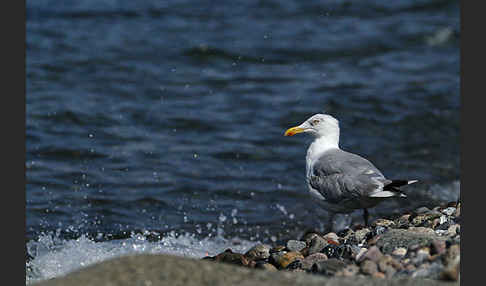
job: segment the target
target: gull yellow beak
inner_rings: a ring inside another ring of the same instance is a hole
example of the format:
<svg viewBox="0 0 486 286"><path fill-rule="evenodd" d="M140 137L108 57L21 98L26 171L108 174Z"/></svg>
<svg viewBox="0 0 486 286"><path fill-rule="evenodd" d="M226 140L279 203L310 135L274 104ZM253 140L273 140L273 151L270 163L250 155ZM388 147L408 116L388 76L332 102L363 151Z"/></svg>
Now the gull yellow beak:
<svg viewBox="0 0 486 286"><path fill-rule="evenodd" d="M292 136L298 133L301 133L305 131L305 129L298 126L290 128L285 131L284 136Z"/></svg>

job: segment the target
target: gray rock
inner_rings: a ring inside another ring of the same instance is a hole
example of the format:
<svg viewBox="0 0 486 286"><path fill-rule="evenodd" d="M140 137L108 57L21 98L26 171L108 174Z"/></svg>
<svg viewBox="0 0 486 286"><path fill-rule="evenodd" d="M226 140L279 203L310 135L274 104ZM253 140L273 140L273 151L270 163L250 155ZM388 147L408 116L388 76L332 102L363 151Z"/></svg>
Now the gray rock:
<svg viewBox="0 0 486 286"><path fill-rule="evenodd" d="M289 240L286 246L289 251L294 251L298 252L305 248L306 246L306 242L302 241L294 240Z"/></svg>
<svg viewBox="0 0 486 286"><path fill-rule="evenodd" d="M320 236L314 236L311 240L309 244L308 253L308 255L313 255L311 254L317 253L323 250L328 244L327 240Z"/></svg>
<svg viewBox="0 0 486 286"><path fill-rule="evenodd" d="M391 254L395 249L399 247L403 247L408 249L412 246L419 248L430 245L433 241L437 240L441 240L445 239L436 235L434 231L429 229L431 232L427 231L417 230L418 228L412 230L396 229L392 229L385 233L380 236L376 243L383 253L387 254Z"/></svg>
<svg viewBox="0 0 486 286"><path fill-rule="evenodd" d="M302 273L262 271L262 270L206 261L166 255L150 255L147 254L121 257L95 264L63 276L40 282L35 286L76 286L80 285L87 286L104 285L131 286L135 285L184 286L218 286L229 285L252 286L256 285L269 286L298 286L302 285L317 286L327 285L332 286L383 286L387 285L394 286L444 286L459 285L459 282L448 282L426 279L385 279L379 280L368 277L339 277L329 278L324 276Z"/></svg>

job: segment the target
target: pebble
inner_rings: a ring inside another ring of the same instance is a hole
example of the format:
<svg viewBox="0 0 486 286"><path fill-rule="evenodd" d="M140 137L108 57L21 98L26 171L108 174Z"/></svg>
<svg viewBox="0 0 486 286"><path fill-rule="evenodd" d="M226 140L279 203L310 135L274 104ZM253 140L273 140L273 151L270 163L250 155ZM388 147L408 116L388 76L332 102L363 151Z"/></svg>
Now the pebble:
<svg viewBox="0 0 486 286"><path fill-rule="evenodd" d="M383 279L386 278L385 274L381 272L377 272L373 274L372 277L377 278Z"/></svg>
<svg viewBox="0 0 486 286"><path fill-rule="evenodd" d="M371 234L371 230L368 228L364 228L355 232L354 235L358 243L362 243L367 237L370 232Z"/></svg>
<svg viewBox="0 0 486 286"><path fill-rule="evenodd" d="M450 236L453 236L457 234L459 234L460 226L459 224L455 224L451 225L447 230L447 234Z"/></svg>
<svg viewBox="0 0 486 286"><path fill-rule="evenodd" d="M360 265L361 272L368 275L372 275L378 271L378 267L376 263L370 260L364 260Z"/></svg>
<svg viewBox="0 0 486 286"><path fill-rule="evenodd" d="M342 269L337 272L336 272L335 276L348 277L354 276L358 273L360 269L357 265L353 264L349 265L348 265Z"/></svg>
<svg viewBox="0 0 486 286"><path fill-rule="evenodd" d="M324 239L326 240L330 243L337 244L339 244L339 238L337 234L333 232L330 232L323 236Z"/></svg>
<svg viewBox="0 0 486 286"><path fill-rule="evenodd" d="M385 227L391 227L395 225L395 222L391 220L379 218L374 221L373 221L371 225L374 227L380 226Z"/></svg>
<svg viewBox="0 0 486 286"><path fill-rule="evenodd" d="M221 262L239 265L247 266L249 263L248 259L245 258L245 256L239 253L235 253L230 250L232 249L227 249L227 250L215 256L215 261L217 262Z"/></svg>
<svg viewBox="0 0 486 286"><path fill-rule="evenodd" d="M273 265L270 263L264 262L262 263L256 263L255 268L260 269L272 271L278 271L278 269Z"/></svg>
<svg viewBox="0 0 486 286"><path fill-rule="evenodd" d="M398 247L393 250L392 255L393 255L400 258L405 256L407 253L407 249L403 247Z"/></svg>
<svg viewBox="0 0 486 286"><path fill-rule="evenodd" d="M247 267L271 271L306 272L312 272L330 276L353 277L365 275L377 278L391 278L412 277L453 281L458 281L460 277L460 218L460 203L455 202L435 207L431 210L427 208L420 208L411 214L404 214L393 220L378 217L368 228L357 225L342 230L337 233L331 232L323 236L314 232L307 232L299 239L288 240L282 245L271 246L262 244L256 244L244 254L234 253L230 248L213 257L208 256L203 259L234 264Z"/></svg>
<svg viewBox="0 0 486 286"><path fill-rule="evenodd" d="M361 257L361 261L367 259L368 259L376 263L377 262L383 257L383 255L380 250L375 246L373 246L368 249L368 251Z"/></svg>
<svg viewBox="0 0 486 286"><path fill-rule="evenodd" d="M441 255L446 252L446 242L442 240L434 240L431 245L431 254L434 255L436 254Z"/></svg>
<svg viewBox="0 0 486 286"><path fill-rule="evenodd" d="M312 238L309 243L308 254L309 255L320 252L328 245L328 242L322 237L318 235Z"/></svg>
<svg viewBox="0 0 486 286"><path fill-rule="evenodd" d="M366 248L360 248L360 249L357 254L355 258L355 261L362 261L362 259L361 259L365 253L366 253L368 249Z"/></svg>
<svg viewBox="0 0 486 286"><path fill-rule="evenodd" d="M289 251L293 251L298 252L305 248L307 246L306 243L307 242L295 240L289 240L286 246Z"/></svg>
<svg viewBox="0 0 486 286"><path fill-rule="evenodd" d="M320 262L321 261L327 260L329 258L323 253L315 253L306 257L302 260L302 268L306 270L311 270L312 266L316 263Z"/></svg>
<svg viewBox="0 0 486 286"><path fill-rule="evenodd" d="M317 273L323 274L328 276L332 276L347 266L347 264L339 259L332 258L327 260L318 262L314 264L312 268L312 272Z"/></svg>
<svg viewBox="0 0 486 286"><path fill-rule="evenodd" d="M247 258L251 260L262 260L266 259L270 257L270 248L268 245L258 244L249 249L244 255Z"/></svg>
<svg viewBox="0 0 486 286"><path fill-rule="evenodd" d="M410 224L410 219L411 215L409 214L404 214L406 215L402 215L401 217L397 219L395 224L397 228L407 228Z"/></svg>
<svg viewBox="0 0 486 286"><path fill-rule="evenodd" d="M447 208L442 210L441 212L446 215L449 216L453 215L456 211L456 208L454 207L447 207Z"/></svg>
<svg viewBox="0 0 486 286"><path fill-rule="evenodd" d="M273 253L271 256L277 267L281 269L286 267L291 263L298 259L303 260L304 258L302 254L298 252L290 252L280 251L282 252Z"/></svg>

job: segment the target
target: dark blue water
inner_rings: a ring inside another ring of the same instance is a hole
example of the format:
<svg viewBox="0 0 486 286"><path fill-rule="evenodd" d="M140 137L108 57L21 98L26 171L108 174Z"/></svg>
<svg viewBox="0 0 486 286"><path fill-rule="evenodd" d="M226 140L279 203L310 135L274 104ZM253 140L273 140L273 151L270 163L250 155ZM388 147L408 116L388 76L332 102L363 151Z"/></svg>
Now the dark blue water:
<svg viewBox="0 0 486 286"><path fill-rule="evenodd" d="M190 1L27 1L26 77L27 241L35 241L47 233L57 231L58 238L75 239L81 235L105 241L144 231L188 233L208 237L223 229L225 237L239 237L248 241L287 237L310 228L320 228L328 213L314 209L304 179L305 153L311 138L303 136L282 137L284 131L318 112L330 113L341 121L341 148L368 157L387 177L422 180L409 188L409 200L392 201L370 210L372 215L394 213L420 206L455 200L459 194L460 162L460 88L460 22L458 1L434 0L409 1ZM362 219L358 211L354 219Z"/></svg>

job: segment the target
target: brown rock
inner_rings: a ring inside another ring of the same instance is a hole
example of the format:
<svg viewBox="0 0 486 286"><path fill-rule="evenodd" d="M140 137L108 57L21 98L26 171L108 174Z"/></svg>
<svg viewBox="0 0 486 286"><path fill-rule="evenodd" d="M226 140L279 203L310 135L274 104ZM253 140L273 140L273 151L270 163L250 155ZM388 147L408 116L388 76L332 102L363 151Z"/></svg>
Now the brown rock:
<svg viewBox="0 0 486 286"><path fill-rule="evenodd" d="M278 269L273 265L269 263L257 263L255 267L257 269L259 269L271 271L278 271Z"/></svg>
<svg viewBox="0 0 486 286"><path fill-rule="evenodd" d="M233 264L245 266L248 266L249 262L247 258L243 255L239 253L235 253L230 249L228 249L223 252L215 256L215 261L218 262L228 263Z"/></svg>
<svg viewBox="0 0 486 286"><path fill-rule="evenodd" d="M280 269L285 268L290 264L299 259L299 260L303 260L305 258L304 257L301 253L292 251L288 252L283 251L281 252L272 254L272 257L275 262L277 267L282 268Z"/></svg>
<svg viewBox="0 0 486 286"><path fill-rule="evenodd" d="M457 244L453 245L451 245L447 250L443 258L444 265L447 267L456 261L457 257L460 257L460 246Z"/></svg>
<svg viewBox="0 0 486 286"><path fill-rule="evenodd" d="M386 278L385 274L381 272L377 272L373 274L372 277L376 278L380 278L382 279Z"/></svg>
<svg viewBox="0 0 486 286"><path fill-rule="evenodd" d="M440 275L440 279L447 280L457 281L459 280L460 272L460 256L456 256L453 261L450 261L448 265L443 271Z"/></svg>
<svg viewBox="0 0 486 286"><path fill-rule="evenodd" d="M270 247L266 245L261 244L257 244L250 249L244 254L247 259L252 260L262 260L266 259L270 257Z"/></svg>

